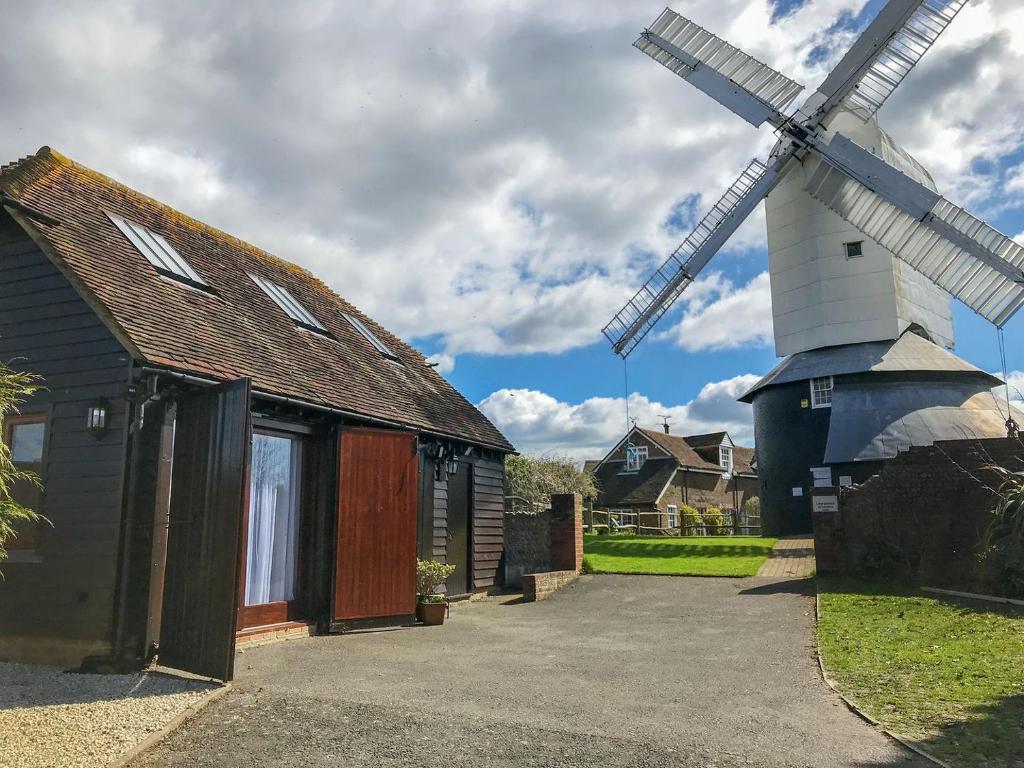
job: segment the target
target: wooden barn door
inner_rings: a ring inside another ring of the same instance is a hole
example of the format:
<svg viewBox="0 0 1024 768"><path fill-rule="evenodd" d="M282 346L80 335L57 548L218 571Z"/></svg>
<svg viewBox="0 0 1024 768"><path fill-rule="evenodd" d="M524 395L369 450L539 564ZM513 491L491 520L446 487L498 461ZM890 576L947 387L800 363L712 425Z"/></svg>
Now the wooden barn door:
<svg viewBox="0 0 1024 768"><path fill-rule="evenodd" d="M175 430L164 591L159 646L159 660L162 665L226 681L232 679L238 602L243 513L246 500L250 437L250 380L244 379L212 388L178 402Z"/></svg>
<svg viewBox="0 0 1024 768"><path fill-rule="evenodd" d="M417 439L414 434L395 431L353 429L343 431L340 437L338 511L334 606L335 621L346 621L407 616L415 612L415 569L419 488Z"/></svg>
<svg viewBox="0 0 1024 768"><path fill-rule="evenodd" d="M455 565L456 569L446 583L446 592L451 595L462 595L468 593L472 587L470 576L471 559L470 555L471 527L471 490L472 468L470 464L460 460L457 473L448 476L447 483L448 495L447 520L446 563Z"/></svg>

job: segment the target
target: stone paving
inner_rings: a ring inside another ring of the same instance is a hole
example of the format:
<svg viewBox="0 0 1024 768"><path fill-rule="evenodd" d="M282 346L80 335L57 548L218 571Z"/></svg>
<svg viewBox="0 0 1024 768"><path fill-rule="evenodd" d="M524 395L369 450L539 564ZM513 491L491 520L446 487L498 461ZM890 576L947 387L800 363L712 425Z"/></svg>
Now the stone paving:
<svg viewBox="0 0 1024 768"><path fill-rule="evenodd" d="M815 571L814 543L812 537L791 537L781 539L776 543L771 554L758 571L757 577L801 579L814 575Z"/></svg>

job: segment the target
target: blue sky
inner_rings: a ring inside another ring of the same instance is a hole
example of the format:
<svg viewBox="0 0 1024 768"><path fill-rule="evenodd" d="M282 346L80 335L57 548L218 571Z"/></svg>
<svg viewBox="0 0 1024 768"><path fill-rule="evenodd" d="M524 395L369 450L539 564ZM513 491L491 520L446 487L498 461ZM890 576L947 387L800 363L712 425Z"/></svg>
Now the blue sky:
<svg viewBox="0 0 1024 768"><path fill-rule="evenodd" d="M599 334L605 324L753 156L767 155L773 136L757 131L631 47L638 33L662 11L662 4L609 0L454 0L410 5L346 0L310 0L294 6L210 0L165 4L132 0L95 0L53 12L45 3L14 3L4 20L20 31L0 48L0 85L8 109L0 127L0 161L22 157L45 145L314 272L347 299L439 361L441 371L524 451L593 455L615 442L625 426L623 365ZM943 193L1014 237L1024 233L1024 9L1016 0L970 2L879 115L884 128L930 169ZM629 410L648 425L667 412L680 432L729 429L741 442L751 440L750 410L734 398L776 362L771 340L763 213L758 211L629 360ZM672 7L813 90L881 5L881 0L679 0ZM957 304L955 314L958 354L988 371L999 369L995 330ZM1024 320L1015 318L1006 329L1009 368L1024 389Z"/></svg>

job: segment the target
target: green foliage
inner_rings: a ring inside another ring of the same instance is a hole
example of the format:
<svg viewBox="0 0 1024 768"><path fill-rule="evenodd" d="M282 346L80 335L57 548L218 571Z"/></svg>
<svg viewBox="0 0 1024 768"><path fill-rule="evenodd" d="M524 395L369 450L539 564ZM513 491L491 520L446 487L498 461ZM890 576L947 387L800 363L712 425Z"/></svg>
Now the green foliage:
<svg viewBox="0 0 1024 768"><path fill-rule="evenodd" d="M682 517L682 524L685 532L695 535L697 531L703 527L703 521L697 509L693 506L684 504L680 508L680 513Z"/></svg>
<svg viewBox="0 0 1024 768"><path fill-rule="evenodd" d="M9 447L0 440L0 562L7 557L6 545L15 535L17 525L21 523L36 523L42 521L48 522L42 515L18 503L12 496L15 484L19 482L26 482L39 485L39 479L33 474L19 470L13 463ZM14 371L7 364L0 363L0 430L8 417L18 413L18 408L25 399L40 389L39 377L33 374Z"/></svg>
<svg viewBox="0 0 1024 768"><path fill-rule="evenodd" d="M445 595L433 593L433 594L420 595L419 602L429 604L443 603L445 600Z"/></svg>
<svg viewBox="0 0 1024 768"><path fill-rule="evenodd" d="M996 465L990 465L985 468L994 473L1000 482L992 512L993 518L982 541L981 554L983 566L983 587L1015 597L1024 597L1024 471L1012 471Z"/></svg>
<svg viewBox="0 0 1024 768"><path fill-rule="evenodd" d="M709 507L704 513L703 518L705 526L709 535L724 533L725 523L725 517L720 508L714 507Z"/></svg>
<svg viewBox="0 0 1024 768"><path fill-rule="evenodd" d="M1018 764L1024 752L1024 703L1021 674L1024 664L1024 609L974 602L957 603L896 588L892 584L819 576L820 613L818 626L819 646L825 666L842 692L889 730L910 739L956 768L1007 768Z"/></svg>
<svg viewBox="0 0 1024 768"><path fill-rule="evenodd" d="M434 561L417 559L416 572L416 579L417 593L420 598L421 602L437 602L428 598L434 594L436 589L450 576L454 573L456 568L454 565L438 563ZM443 596L438 595L441 599L443 602Z"/></svg>
<svg viewBox="0 0 1024 768"><path fill-rule="evenodd" d="M759 497L749 497L744 503L744 510L748 516L755 517L759 517L761 512L761 502Z"/></svg>
<svg viewBox="0 0 1024 768"><path fill-rule="evenodd" d="M624 534L616 534L601 536L584 534L584 562L588 572L696 576L753 576L770 553L777 540L772 538L731 536L722 538L698 537L647 537Z"/></svg>
<svg viewBox="0 0 1024 768"><path fill-rule="evenodd" d="M534 512L548 507L552 494L579 493L585 500L596 498L598 490L594 477L580 469L574 461L564 456L538 456L510 455L505 458L505 495L523 500Z"/></svg>

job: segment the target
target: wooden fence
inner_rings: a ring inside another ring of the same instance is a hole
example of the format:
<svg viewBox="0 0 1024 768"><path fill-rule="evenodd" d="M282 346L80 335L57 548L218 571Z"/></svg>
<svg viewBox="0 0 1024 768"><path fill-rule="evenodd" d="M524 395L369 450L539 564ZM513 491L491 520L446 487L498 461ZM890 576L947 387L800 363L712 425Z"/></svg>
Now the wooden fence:
<svg viewBox="0 0 1024 768"><path fill-rule="evenodd" d="M698 509L697 514L680 512L676 514L675 525L669 525L672 521L667 513L658 511L588 510L585 514L584 531L591 533L634 533L639 535L692 536L761 536L761 522L759 513L749 513L744 510L721 509L717 512L710 512L706 509Z"/></svg>

